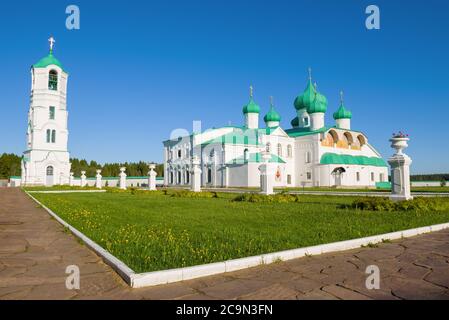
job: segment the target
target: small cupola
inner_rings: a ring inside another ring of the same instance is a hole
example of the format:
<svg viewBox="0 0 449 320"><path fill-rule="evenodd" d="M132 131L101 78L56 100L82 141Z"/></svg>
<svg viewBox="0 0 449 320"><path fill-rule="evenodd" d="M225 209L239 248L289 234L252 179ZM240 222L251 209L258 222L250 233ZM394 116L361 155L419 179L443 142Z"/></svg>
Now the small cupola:
<svg viewBox="0 0 449 320"><path fill-rule="evenodd" d="M270 108L269 112L265 115L264 120L266 124L266 126L271 128L280 126L279 125L281 120L281 117L277 111L275 110L273 102L273 97L270 97Z"/></svg>
<svg viewBox="0 0 449 320"><path fill-rule="evenodd" d="M249 129L257 129L259 126L259 120L260 106L255 103L253 96L253 88L254 87L250 86L250 99L248 103L249 104L244 105L242 110L245 118L245 127Z"/></svg>
<svg viewBox="0 0 449 320"><path fill-rule="evenodd" d="M336 127L338 128L350 130L350 123L352 118L352 114L350 110L349 110L344 106L343 91L341 91L340 94L340 105L338 110L333 114L333 118L335 119L336 123Z"/></svg>

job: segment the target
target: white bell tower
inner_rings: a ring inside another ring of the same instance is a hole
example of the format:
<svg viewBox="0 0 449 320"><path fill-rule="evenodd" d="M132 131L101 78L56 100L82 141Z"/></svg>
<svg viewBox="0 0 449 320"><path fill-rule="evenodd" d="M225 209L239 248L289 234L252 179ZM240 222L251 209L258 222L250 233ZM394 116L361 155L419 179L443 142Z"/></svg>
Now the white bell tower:
<svg viewBox="0 0 449 320"><path fill-rule="evenodd" d="M27 143L27 148L23 155L22 164L22 174L21 181L22 185L44 185L49 186L69 183L70 169L69 153L67 148L68 136L67 122L68 118L66 102L67 84L68 75L63 68L61 63L52 55L55 42L54 38L50 36L50 53L31 68L31 77L32 83L30 101L30 106L28 114Z"/></svg>

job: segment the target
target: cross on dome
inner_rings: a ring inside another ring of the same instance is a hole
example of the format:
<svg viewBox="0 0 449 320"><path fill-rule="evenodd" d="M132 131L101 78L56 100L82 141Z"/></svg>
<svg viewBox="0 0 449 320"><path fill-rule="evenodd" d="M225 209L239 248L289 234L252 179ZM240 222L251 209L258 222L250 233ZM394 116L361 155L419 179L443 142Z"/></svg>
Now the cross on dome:
<svg viewBox="0 0 449 320"><path fill-rule="evenodd" d="M250 98L253 98L253 87L251 84L249 88L250 88Z"/></svg>
<svg viewBox="0 0 449 320"><path fill-rule="evenodd" d="M50 53L54 52L53 51L54 45L56 41L53 36L50 36L49 40L48 38L48 41L50 45Z"/></svg>

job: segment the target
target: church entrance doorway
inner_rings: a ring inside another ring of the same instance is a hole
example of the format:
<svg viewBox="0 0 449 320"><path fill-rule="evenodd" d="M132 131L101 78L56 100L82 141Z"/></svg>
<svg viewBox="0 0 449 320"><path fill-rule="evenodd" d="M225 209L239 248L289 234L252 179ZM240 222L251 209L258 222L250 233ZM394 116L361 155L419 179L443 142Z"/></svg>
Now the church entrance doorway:
<svg viewBox="0 0 449 320"><path fill-rule="evenodd" d="M331 173L334 178L334 182L335 182L334 186L338 187L342 185L342 174L347 171L342 167L338 167L333 170L332 173Z"/></svg>
<svg viewBox="0 0 449 320"><path fill-rule="evenodd" d="M54 184L54 170L53 166L48 166L46 169L46 186L53 186Z"/></svg>

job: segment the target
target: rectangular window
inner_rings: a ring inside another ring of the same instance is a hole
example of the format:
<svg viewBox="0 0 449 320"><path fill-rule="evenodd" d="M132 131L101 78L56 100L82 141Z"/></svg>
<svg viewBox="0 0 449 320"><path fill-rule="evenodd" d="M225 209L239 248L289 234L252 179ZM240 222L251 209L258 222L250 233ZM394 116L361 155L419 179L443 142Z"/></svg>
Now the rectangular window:
<svg viewBox="0 0 449 320"><path fill-rule="evenodd" d="M50 120L54 120L55 118L55 108L54 106L50 106L49 109L49 118Z"/></svg>
<svg viewBox="0 0 449 320"><path fill-rule="evenodd" d="M360 172L356 172L356 179L358 183L360 180Z"/></svg>
<svg viewBox="0 0 449 320"><path fill-rule="evenodd" d="M287 184L291 184L291 175L287 175Z"/></svg>
<svg viewBox="0 0 449 320"><path fill-rule="evenodd" d="M181 158L182 156L182 152L180 148L178 151L178 158Z"/></svg>
<svg viewBox="0 0 449 320"><path fill-rule="evenodd" d="M375 177L374 172L371 172L371 181L374 181L375 179Z"/></svg>
<svg viewBox="0 0 449 320"><path fill-rule="evenodd" d="M311 180L312 179L312 175L311 172L307 172L306 174L307 180Z"/></svg>
<svg viewBox="0 0 449 320"><path fill-rule="evenodd" d="M379 181L382 182L384 182L384 177L383 173L380 173L379 177Z"/></svg>
<svg viewBox="0 0 449 320"><path fill-rule="evenodd" d="M306 152L305 157L305 163L311 163L311 154L310 152Z"/></svg>

